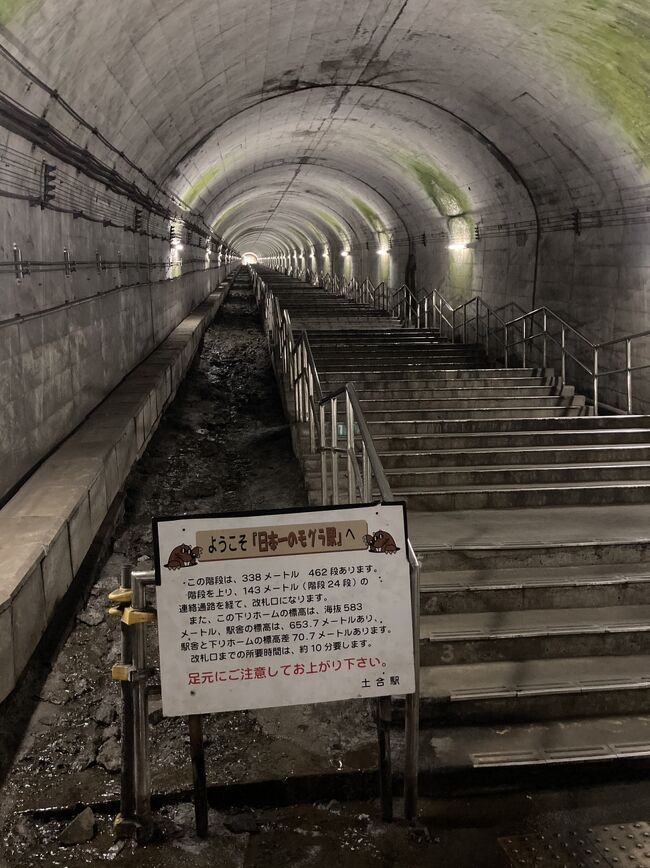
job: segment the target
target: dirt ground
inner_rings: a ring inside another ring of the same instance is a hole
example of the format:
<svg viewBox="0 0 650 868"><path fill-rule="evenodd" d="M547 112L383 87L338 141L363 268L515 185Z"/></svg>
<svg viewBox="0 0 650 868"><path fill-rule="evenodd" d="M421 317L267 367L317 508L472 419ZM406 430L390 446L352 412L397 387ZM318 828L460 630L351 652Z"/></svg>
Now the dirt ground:
<svg viewBox="0 0 650 868"><path fill-rule="evenodd" d="M118 528L112 551L51 668L40 666L24 682L12 710L29 707L29 717L19 723L9 707L0 723L0 733L21 724L25 733L14 756L3 756L6 772L0 802L5 864L12 866L93 864L110 858L121 864L131 851L111 848L110 816L98 816L98 833L91 843L76 847L60 847L57 842L64 821L34 822L29 811L36 808L99 803L119 797L120 731L118 685L110 679L110 667L119 657L119 622L106 615L108 592L117 586L120 566L129 561L141 569L151 568L151 516L306 506L300 468L292 453L289 429L284 417L252 293L246 288L235 285L206 336L200 355L127 484L125 518ZM375 730L370 708L363 703L334 703L324 705L212 715L205 722L208 781L218 784L271 780L372 767L375 762ZM153 706L151 748L153 790L158 793L177 792L191 786L187 725L182 719L161 719ZM141 852L138 865L169 864L163 854L171 845L177 865L202 865L204 845L191 837L192 813L188 804L165 808L158 816L159 841L149 862ZM279 847L278 831L287 822L270 812L260 818L260 827L272 831L243 848L243 837L223 830L223 819L214 813L212 824L231 860L222 865L260 865L265 848ZM306 809L305 830L295 832L303 851L315 853L328 814L341 823L340 814L320 808ZM352 812L342 840L365 840L376 819L369 820L368 805ZM152 628L149 645L150 660L156 663L156 633ZM302 828L303 820L293 812L290 822ZM244 850L257 854L242 862Z"/></svg>

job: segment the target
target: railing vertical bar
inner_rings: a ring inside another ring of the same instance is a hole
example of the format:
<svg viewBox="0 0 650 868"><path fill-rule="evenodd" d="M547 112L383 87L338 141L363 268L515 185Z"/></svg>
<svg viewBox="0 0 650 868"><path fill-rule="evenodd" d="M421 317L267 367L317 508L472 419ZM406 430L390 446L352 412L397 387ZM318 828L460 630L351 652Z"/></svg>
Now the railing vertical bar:
<svg viewBox="0 0 650 868"><path fill-rule="evenodd" d="M338 505L339 501L338 478L338 454L337 450L338 446L338 399L334 397L331 401L331 432L332 456L331 460L332 468L332 505Z"/></svg>
<svg viewBox="0 0 650 868"><path fill-rule="evenodd" d="M633 387L632 368L632 341L628 338L626 341L626 374L627 408L628 415L633 413L633 396L632 391Z"/></svg>
<svg viewBox="0 0 650 868"><path fill-rule="evenodd" d="M522 353L522 363L521 367L524 368L526 367L527 355L527 320L523 320L523 330Z"/></svg>
<svg viewBox="0 0 650 868"><path fill-rule="evenodd" d="M352 404L348 393L346 391L346 424L347 446L347 463L348 485L348 503L352 504L356 502L355 489L355 448L354 425L355 422Z"/></svg>
<svg viewBox="0 0 650 868"><path fill-rule="evenodd" d="M319 433L320 447L321 469L321 477L322 499L324 506L329 502L328 495L327 470L326 437L326 424L325 404L319 405Z"/></svg>

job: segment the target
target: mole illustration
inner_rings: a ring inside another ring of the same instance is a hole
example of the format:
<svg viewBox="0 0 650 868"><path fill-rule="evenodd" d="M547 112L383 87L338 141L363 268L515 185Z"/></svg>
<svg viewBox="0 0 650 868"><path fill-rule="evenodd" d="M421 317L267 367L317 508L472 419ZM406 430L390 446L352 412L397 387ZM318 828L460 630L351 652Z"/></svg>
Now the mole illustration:
<svg viewBox="0 0 650 868"><path fill-rule="evenodd" d="M393 554L400 550L397 546L392 535L383 530L379 530L372 535L364 535L363 540L369 548L369 552L378 553Z"/></svg>
<svg viewBox="0 0 650 868"><path fill-rule="evenodd" d="M193 566L197 565L198 561L202 553L202 547L191 547L187 544L182 544L175 547L170 554L167 562L164 566L171 570L176 570L181 568Z"/></svg>

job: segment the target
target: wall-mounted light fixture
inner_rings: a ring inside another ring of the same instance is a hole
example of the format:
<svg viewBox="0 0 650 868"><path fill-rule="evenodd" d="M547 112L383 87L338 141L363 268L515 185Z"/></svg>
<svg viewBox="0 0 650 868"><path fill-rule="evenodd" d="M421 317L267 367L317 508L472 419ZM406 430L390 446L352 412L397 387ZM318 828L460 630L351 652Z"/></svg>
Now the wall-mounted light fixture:
<svg viewBox="0 0 650 868"><path fill-rule="evenodd" d="M449 250L456 251L464 250L468 249L469 245L464 242L453 242L447 245Z"/></svg>
<svg viewBox="0 0 650 868"><path fill-rule="evenodd" d="M384 248L380 248L376 251L379 256L383 256L388 255L389 251L388 249Z"/></svg>
<svg viewBox="0 0 650 868"><path fill-rule="evenodd" d="M342 250L341 252L341 256L344 257L350 256L349 255L349 251L345 250Z"/></svg>

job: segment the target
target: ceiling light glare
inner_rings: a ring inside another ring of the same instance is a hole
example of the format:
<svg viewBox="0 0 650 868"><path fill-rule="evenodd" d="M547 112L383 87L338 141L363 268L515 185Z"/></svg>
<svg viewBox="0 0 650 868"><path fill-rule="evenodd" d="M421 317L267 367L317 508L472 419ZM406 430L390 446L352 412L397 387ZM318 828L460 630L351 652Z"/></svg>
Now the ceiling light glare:
<svg viewBox="0 0 650 868"><path fill-rule="evenodd" d="M349 255L349 251L345 250L342 250L341 252L341 256L344 257L350 256Z"/></svg>
<svg viewBox="0 0 650 868"><path fill-rule="evenodd" d="M179 251L183 250L183 245L179 242L173 242L172 245L173 249Z"/></svg>
<svg viewBox="0 0 650 868"><path fill-rule="evenodd" d="M448 245L448 249L453 251L457 251L464 250L468 249L468 244L463 242L453 242Z"/></svg>
<svg viewBox="0 0 650 868"><path fill-rule="evenodd" d="M387 250L389 249L381 248L377 250L377 254L380 256L383 256L388 255L389 251Z"/></svg>

